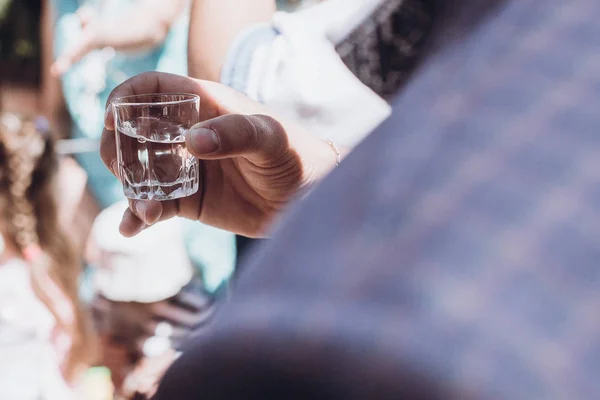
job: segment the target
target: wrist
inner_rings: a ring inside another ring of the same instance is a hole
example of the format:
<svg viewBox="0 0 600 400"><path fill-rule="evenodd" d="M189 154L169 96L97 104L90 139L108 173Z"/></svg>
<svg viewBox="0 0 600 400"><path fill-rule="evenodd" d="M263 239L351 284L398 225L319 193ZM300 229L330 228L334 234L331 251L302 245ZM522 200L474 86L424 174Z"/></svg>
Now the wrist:
<svg viewBox="0 0 600 400"><path fill-rule="evenodd" d="M335 166L336 167L338 167L340 165L342 156L341 153L340 149L338 147L333 141L329 140L325 140L325 141L331 148L335 154L336 159Z"/></svg>
<svg viewBox="0 0 600 400"><path fill-rule="evenodd" d="M317 184L329 174L333 170L339 166L345 155L349 152L346 148L338 146L335 142L328 140L324 140L318 139L313 148L310 161L310 166L306 167L306 180L304 188L309 190Z"/></svg>

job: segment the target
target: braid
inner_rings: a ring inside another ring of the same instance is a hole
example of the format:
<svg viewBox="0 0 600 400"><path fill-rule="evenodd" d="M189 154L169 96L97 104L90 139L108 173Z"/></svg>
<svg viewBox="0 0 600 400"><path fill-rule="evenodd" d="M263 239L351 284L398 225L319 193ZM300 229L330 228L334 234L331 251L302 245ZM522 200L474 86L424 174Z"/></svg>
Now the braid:
<svg viewBox="0 0 600 400"><path fill-rule="evenodd" d="M20 130L23 134L6 136L8 129L0 129L4 134L3 140L5 144L8 170L8 202L11 213L10 219L15 241L20 250L24 251L27 247L40 245L37 233L35 209L27 194L32 182L33 173L45 147L44 138L36 132L35 126L31 123L24 123Z"/></svg>
<svg viewBox="0 0 600 400"><path fill-rule="evenodd" d="M22 120L16 116L4 113L0 118L0 163L5 162L5 171L0 178L0 187L5 213L4 218L12 241L31 265L31 281L35 293L54 316L61 331L69 337L70 344L63 348L64 368L63 372L68 379L74 378L79 368L86 363L90 355L90 341L91 337L85 316L79 306L77 291L77 279L80 266L69 241L57 224L57 209L52 190L52 178L56 170L56 161L49 136L39 132L34 121Z"/></svg>

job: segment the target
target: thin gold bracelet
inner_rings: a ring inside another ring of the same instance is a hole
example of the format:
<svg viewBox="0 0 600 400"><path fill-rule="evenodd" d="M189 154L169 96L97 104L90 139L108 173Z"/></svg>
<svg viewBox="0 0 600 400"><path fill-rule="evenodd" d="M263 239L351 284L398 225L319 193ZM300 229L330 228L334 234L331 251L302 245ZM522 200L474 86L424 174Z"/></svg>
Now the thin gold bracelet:
<svg viewBox="0 0 600 400"><path fill-rule="evenodd" d="M334 166L338 167L340 165L341 161L341 154L338 148L335 143L330 140L325 140L325 141L331 148L334 151L336 155L336 165Z"/></svg>

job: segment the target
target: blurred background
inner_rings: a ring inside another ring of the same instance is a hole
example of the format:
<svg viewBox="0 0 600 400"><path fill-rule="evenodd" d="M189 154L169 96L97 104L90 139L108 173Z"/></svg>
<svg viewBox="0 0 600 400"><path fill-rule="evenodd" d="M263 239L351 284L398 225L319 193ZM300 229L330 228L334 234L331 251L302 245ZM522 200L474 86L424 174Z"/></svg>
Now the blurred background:
<svg viewBox="0 0 600 400"><path fill-rule="evenodd" d="M3 110L8 111L30 113L35 113L41 108L39 93L41 81L41 53L40 34L41 0L0 0L0 99Z"/></svg>
<svg viewBox="0 0 600 400"><path fill-rule="evenodd" d="M39 96L42 77L41 63L42 59L42 47L40 39L41 27L42 0L0 0L0 99L3 111L30 113L38 112L42 106L42 100ZM301 0L279 0L279 7L284 10L292 10L300 5ZM303 1L309 4L316 1Z"/></svg>

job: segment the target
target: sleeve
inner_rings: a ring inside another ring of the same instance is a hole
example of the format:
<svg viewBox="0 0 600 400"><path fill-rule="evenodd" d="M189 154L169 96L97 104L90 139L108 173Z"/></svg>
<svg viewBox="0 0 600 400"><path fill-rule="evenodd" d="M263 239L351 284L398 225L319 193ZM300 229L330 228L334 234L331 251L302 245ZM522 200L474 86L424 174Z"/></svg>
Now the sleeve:
<svg viewBox="0 0 600 400"><path fill-rule="evenodd" d="M268 106L281 116L296 121L322 138L331 140L339 145L353 147L390 115L390 107L386 102L354 76L339 57L326 29L333 21L330 16L337 9L314 6L310 13L300 12L292 14L280 12L276 14L271 23L252 27L241 33L230 50L222 71L221 82ZM320 28L307 29L308 20L319 20L312 26Z"/></svg>

